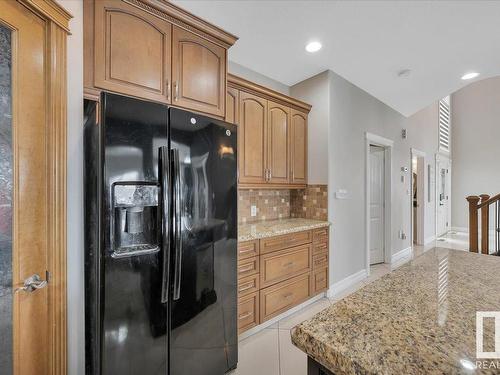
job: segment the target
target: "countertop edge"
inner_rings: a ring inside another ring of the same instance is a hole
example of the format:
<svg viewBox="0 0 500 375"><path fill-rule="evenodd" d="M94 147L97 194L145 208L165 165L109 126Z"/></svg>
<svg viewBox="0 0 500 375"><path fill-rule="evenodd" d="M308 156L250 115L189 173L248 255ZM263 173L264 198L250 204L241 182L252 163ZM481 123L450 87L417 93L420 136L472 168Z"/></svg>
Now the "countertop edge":
<svg viewBox="0 0 500 375"><path fill-rule="evenodd" d="M335 351L324 342L316 339L313 335L303 330L300 324L293 328L290 332L292 344L307 355L334 373L336 373L340 371L345 374L371 374L371 372L366 369L362 369L355 365L351 359L342 354L337 351ZM332 361L325 360L325 353L328 353L336 358ZM309 347L303 344L305 343L309 343ZM361 373L360 370L364 370Z"/></svg>
<svg viewBox="0 0 500 375"><path fill-rule="evenodd" d="M257 234L253 235L242 236L238 236L238 241L241 242L261 239L266 238L283 235L293 233L304 231L326 227L331 225L331 223L327 221L323 221L325 222L320 222L312 224L307 224L284 230L277 231L271 232L261 232Z"/></svg>

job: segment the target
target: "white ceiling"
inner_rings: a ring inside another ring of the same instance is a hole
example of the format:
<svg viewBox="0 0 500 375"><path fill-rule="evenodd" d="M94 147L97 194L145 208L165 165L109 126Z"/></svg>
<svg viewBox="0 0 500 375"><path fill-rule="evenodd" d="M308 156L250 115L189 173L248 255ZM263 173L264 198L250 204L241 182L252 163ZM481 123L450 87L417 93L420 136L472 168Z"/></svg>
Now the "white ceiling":
<svg viewBox="0 0 500 375"><path fill-rule="evenodd" d="M469 83L459 80L464 73L473 70L481 73L479 79L500 74L500 1L261 1L195 1L181 0L176 4L240 37L235 46L230 49L229 59L287 85L292 85L327 69L332 70L400 112L407 116ZM304 47L309 40L320 40L324 47L316 55L305 52ZM412 69L411 75L407 78L398 78L397 73L403 69Z"/></svg>

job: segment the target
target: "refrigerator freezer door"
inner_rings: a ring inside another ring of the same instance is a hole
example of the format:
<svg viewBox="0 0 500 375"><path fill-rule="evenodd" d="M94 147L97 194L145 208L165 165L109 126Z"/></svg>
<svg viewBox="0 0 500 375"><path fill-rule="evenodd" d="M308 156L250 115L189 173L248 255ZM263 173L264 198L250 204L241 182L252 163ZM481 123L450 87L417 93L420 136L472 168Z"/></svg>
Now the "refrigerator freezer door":
<svg viewBox="0 0 500 375"><path fill-rule="evenodd" d="M173 185L180 187L179 196L174 192L174 222L179 224L173 228L174 237L173 244L178 240L181 244L172 247L172 278L173 297L171 308L170 375L220 375L236 366L237 358L236 282L237 228L237 199L236 126L180 110L170 108L170 143L172 159L175 163L178 154L178 162L171 165Z"/></svg>
<svg viewBox="0 0 500 375"><path fill-rule="evenodd" d="M162 201L159 176L159 151L162 146L168 146L168 109L161 105L106 93L103 97L103 205L103 229L104 247L102 251L103 264L101 289L102 293L101 374L168 374L168 305L162 302L162 278L163 264L161 216Z"/></svg>

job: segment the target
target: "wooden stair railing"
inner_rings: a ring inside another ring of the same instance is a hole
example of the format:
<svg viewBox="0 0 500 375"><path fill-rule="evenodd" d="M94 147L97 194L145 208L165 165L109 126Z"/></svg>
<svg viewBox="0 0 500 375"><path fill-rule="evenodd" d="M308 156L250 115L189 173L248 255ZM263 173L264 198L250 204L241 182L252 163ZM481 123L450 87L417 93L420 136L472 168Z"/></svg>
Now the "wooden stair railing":
<svg viewBox="0 0 500 375"><path fill-rule="evenodd" d="M500 246L500 193L492 197L486 194L482 194L478 196L469 196L465 199L469 202L469 251L478 253L479 247L479 226L478 213L481 212L481 254L489 254L489 242L490 206L494 204L495 210L495 254L499 256Z"/></svg>

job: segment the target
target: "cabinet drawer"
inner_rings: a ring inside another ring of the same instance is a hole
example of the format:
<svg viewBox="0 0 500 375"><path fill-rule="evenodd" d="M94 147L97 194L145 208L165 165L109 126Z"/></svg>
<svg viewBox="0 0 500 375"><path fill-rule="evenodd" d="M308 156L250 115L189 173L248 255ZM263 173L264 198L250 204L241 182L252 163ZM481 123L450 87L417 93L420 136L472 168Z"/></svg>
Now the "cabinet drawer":
<svg viewBox="0 0 500 375"><path fill-rule="evenodd" d="M300 274L311 270L311 256L312 248L310 244L300 246L291 248L266 254L260 257L260 279L262 287L266 287Z"/></svg>
<svg viewBox="0 0 500 375"><path fill-rule="evenodd" d="M321 228L313 230L313 242L315 243L324 242L328 242L328 239L329 227L324 227L322 228Z"/></svg>
<svg viewBox="0 0 500 375"><path fill-rule="evenodd" d="M264 289L260 291L261 312L260 310L261 323L274 317L296 305L301 303L309 298L310 292L310 274L307 273Z"/></svg>
<svg viewBox="0 0 500 375"><path fill-rule="evenodd" d="M314 295L326 290L328 287L328 268L321 268L323 269L319 269L312 272L312 294Z"/></svg>
<svg viewBox="0 0 500 375"><path fill-rule="evenodd" d="M317 254L328 252L328 242L324 241L326 242L314 243L313 244L313 256Z"/></svg>
<svg viewBox="0 0 500 375"><path fill-rule="evenodd" d="M329 266L328 265L328 252L324 252L313 256L313 270Z"/></svg>
<svg viewBox="0 0 500 375"><path fill-rule="evenodd" d="M302 231L304 232L299 232L278 236L262 239L260 241L260 250L261 254L265 254L271 252L279 250L312 242L312 231Z"/></svg>
<svg viewBox="0 0 500 375"><path fill-rule="evenodd" d="M242 260L238 260L238 279L255 274L259 272L259 264L258 257L252 257L254 258L250 258Z"/></svg>
<svg viewBox="0 0 500 375"><path fill-rule="evenodd" d="M238 280L238 297L240 297L251 293L258 292L259 288L259 274L255 274L245 277L244 277Z"/></svg>
<svg viewBox="0 0 500 375"><path fill-rule="evenodd" d="M256 256L260 255L259 254L259 240L255 240L251 241L239 242L237 247L238 249L238 259L244 259Z"/></svg>
<svg viewBox="0 0 500 375"><path fill-rule="evenodd" d="M251 328L256 326L260 323L259 318L259 296L258 291L238 299L238 332L239 334Z"/></svg>

